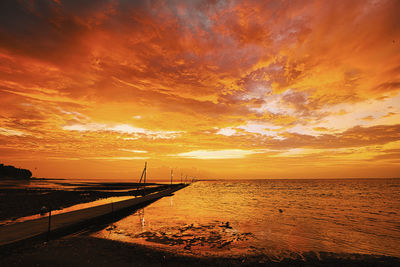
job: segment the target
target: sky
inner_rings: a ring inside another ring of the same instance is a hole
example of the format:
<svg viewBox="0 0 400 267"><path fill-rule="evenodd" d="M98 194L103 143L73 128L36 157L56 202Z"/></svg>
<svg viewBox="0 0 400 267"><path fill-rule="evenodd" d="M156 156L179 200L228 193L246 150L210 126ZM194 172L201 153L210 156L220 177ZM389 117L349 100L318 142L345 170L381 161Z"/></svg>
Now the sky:
<svg viewBox="0 0 400 267"><path fill-rule="evenodd" d="M335 1L221 1L217 0L155 1L5 0L0 2L0 163L31 169L35 177L126 179L138 180L145 162L148 161L148 179L169 179L171 167L177 180L182 176L212 179L265 178L377 178L400 177L400 1L371 0Z"/></svg>

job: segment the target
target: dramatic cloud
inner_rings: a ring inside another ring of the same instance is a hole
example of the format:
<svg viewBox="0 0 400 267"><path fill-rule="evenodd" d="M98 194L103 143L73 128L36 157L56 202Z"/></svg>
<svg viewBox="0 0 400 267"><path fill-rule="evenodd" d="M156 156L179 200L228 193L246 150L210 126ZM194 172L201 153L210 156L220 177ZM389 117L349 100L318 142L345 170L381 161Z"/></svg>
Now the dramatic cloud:
<svg viewBox="0 0 400 267"><path fill-rule="evenodd" d="M146 159L159 179L168 174L168 168L184 168L191 175L232 178L375 176L390 177L400 174L398 155L400 124L400 2L395 0L315 1L237 1L233 0L199 1L137 1L20 0L0 2L0 160L5 163L31 168L36 176L125 178L135 176Z"/></svg>

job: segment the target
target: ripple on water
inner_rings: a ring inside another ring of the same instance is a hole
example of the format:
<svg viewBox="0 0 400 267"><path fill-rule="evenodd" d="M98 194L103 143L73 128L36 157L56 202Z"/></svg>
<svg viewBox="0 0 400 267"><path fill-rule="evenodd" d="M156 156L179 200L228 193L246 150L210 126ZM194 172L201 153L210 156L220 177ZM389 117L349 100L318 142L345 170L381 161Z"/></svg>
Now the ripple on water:
<svg viewBox="0 0 400 267"><path fill-rule="evenodd" d="M115 223L115 228L94 233L94 235L112 239L149 245L187 253L212 255L219 254L226 255L260 253L278 260L282 257L297 256L313 251L319 251L333 253L368 253L399 257L400 237L399 233L400 195L393 191L392 183L400 184L400 180L293 180L265 180L252 182L228 181L198 182L176 193L173 197L161 199L138 212Z"/></svg>

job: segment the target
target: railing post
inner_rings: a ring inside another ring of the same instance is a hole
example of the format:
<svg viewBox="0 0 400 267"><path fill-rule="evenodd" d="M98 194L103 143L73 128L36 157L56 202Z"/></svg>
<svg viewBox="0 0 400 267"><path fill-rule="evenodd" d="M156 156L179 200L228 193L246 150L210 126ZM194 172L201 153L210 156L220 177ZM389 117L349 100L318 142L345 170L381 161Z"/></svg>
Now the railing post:
<svg viewBox="0 0 400 267"><path fill-rule="evenodd" d="M51 223L51 209L49 209L48 221L48 225L47 238L47 243L50 239Z"/></svg>

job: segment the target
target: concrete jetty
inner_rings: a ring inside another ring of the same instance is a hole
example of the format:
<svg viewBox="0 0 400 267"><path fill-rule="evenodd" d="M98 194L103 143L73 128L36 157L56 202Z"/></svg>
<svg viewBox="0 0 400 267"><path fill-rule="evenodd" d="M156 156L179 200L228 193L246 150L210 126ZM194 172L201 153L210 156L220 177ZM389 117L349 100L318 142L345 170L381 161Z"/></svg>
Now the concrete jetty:
<svg viewBox="0 0 400 267"><path fill-rule="evenodd" d="M174 192L181 189L187 185L179 185L174 187L161 191L143 196L117 202L105 204L101 205L51 216L50 231L53 232L59 232L65 229L69 228L89 222L102 217L113 214L126 209L170 195ZM0 247L4 247L27 240L44 237L48 234L49 222L49 217L47 216L42 218L8 225L0 226Z"/></svg>

